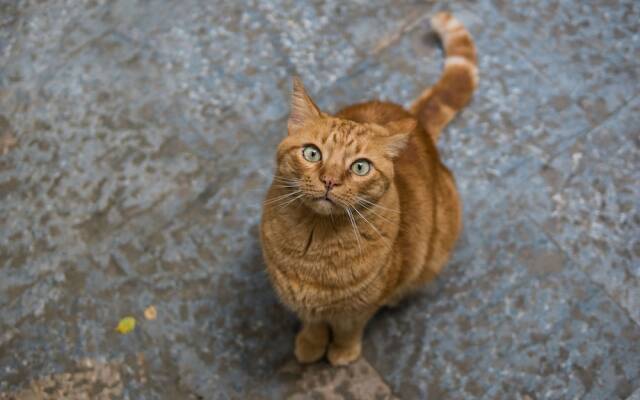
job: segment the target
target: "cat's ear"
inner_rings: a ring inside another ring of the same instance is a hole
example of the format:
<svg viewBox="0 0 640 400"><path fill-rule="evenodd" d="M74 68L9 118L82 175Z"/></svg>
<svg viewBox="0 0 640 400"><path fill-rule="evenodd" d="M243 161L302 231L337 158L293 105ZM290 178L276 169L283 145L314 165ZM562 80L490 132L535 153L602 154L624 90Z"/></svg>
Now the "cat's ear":
<svg viewBox="0 0 640 400"><path fill-rule="evenodd" d="M307 94L302 82L299 77L293 77L293 90L291 100L291 108L288 123L289 134L301 128L310 120L320 117L322 113L313 101Z"/></svg>
<svg viewBox="0 0 640 400"><path fill-rule="evenodd" d="M386 137L385 142L385 149L388 156L394 158L398 156L407 145L411 134L413 132L417 125L416 121L412 118L407 118L399 120L393 121L385 125L385 127L389 132L389 136Z"/></svg>

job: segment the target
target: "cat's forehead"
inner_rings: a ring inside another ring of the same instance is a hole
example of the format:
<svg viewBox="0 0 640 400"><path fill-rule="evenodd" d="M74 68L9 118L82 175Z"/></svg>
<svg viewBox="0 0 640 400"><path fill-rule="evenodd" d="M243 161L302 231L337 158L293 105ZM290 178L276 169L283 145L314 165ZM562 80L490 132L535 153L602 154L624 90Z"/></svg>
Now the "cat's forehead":
<svg viewBox="0 0 640 400"><path fill-rule="evenodd" d="M368 139L372 133L370 129L366 126L352 121L332 118L328 120L323 128L319 133L319 139L324 146L331 147L338 147L352 150L358 152L364 148Z"/></svg>

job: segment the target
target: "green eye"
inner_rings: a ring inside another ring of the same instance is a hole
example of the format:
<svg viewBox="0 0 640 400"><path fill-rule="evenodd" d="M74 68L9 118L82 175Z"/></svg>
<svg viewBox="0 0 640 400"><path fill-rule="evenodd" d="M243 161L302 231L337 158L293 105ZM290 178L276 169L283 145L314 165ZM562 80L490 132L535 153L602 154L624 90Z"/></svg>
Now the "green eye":
<svg viewBox="0 0 640 400"><path fill-rule="evenodd" d="M307 161L312 162L317 162L321 160L322 159L322 155L319 149L316 147L312 145L308 145L303 147L303 156Z"/></svg>
<svg viewBox="0 0 640 400"><path fill-rule="evenodd" d="M351 169L356 175L363 176L368 174L371 168L371 164L368 160L362 159L356 161L351 165Z"/></svg>

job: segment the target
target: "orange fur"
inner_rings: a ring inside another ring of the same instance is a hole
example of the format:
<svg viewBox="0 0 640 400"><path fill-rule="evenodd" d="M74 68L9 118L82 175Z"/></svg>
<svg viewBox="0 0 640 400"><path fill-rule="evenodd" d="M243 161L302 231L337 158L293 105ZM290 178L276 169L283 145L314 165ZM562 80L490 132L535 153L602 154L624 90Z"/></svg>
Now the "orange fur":
<svg viewBox="0 0 640 400"><path fill-rule="evenodd" d="M416 101L410 112L395 104L375 101L349 106L334 116L321 112L305 91L300 80L295 80L287 137L280 143L277 153L277 172L264 204L261 231L263 254L271 280L281 300L301 318L303 325L295 341L295 354L300 362L314 362L326 354L333 365L344 365L357 359L360 354L362 333L369 318L382 306L394 304L407 294L433 279L447 262L461 228L461 207L453 176L441 162L434 142L440 131L459 109L467 103L477 83L474 45L467 31L450 14L440 13L431 21L442 38L450 62L446 62L442 78ZM366 159L372 167L365 176L356 175L354 162ZM309 159L302 150L311 145Z"/></svg>

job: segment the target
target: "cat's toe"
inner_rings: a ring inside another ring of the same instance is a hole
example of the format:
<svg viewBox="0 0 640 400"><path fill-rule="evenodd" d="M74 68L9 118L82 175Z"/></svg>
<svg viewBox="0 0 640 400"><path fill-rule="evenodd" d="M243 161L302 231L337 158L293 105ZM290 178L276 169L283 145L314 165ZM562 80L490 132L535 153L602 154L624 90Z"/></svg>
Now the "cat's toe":
<svg viewBox="0 0 640 400"><path fill-rule="evenodd" d="M330 363L334 366L344 366L349 364L355 361L360 357L361 353L361 342L359 341L356 343L351 345L343 346L339 346L333 343L329 346L328 357Z"/></svg>
<svg viewBox="0 0 640 400"><path fill-rule="evenodd" d="M317 343L313 343L308 340L302 335L298 335L296 338L294 351L296 359L301 363L312 363L319 360L324 356L326 349L326 343L319 344Z"/></svg>

